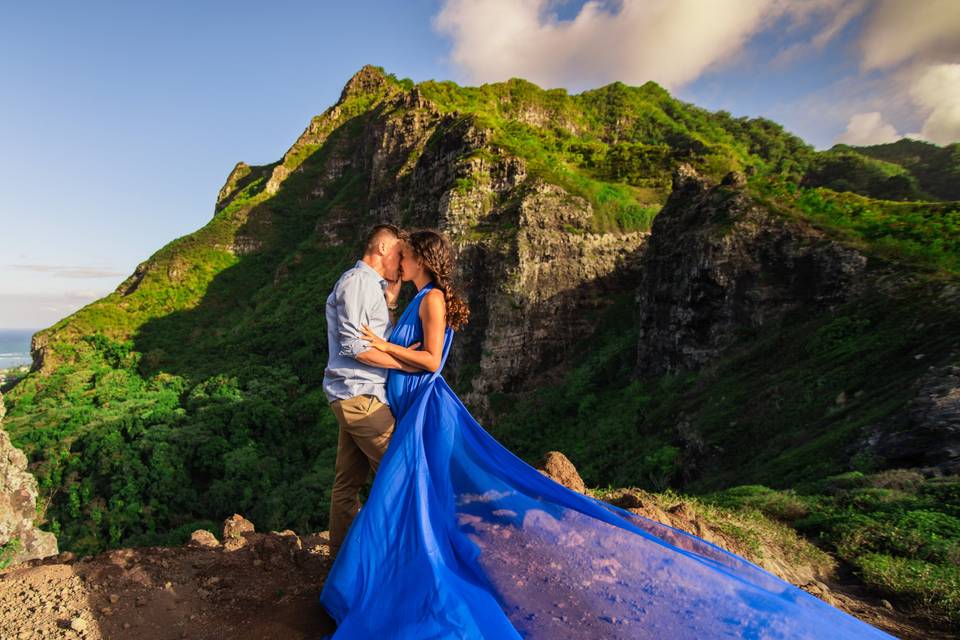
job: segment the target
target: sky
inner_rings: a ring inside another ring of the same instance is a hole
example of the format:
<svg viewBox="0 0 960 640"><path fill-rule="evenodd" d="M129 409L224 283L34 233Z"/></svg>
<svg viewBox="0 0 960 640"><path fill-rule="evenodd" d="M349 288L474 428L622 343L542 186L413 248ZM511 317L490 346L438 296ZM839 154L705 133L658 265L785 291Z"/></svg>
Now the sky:
<svg viewBox="0 0 960 640"><path fill-rule="evenodd" d="M572 94L618 80L635 86L654 79L680 99L734 115L770 117L821 150L837 142L872 145L906 136L942 144L960 140L960 0L414 0L333 2L174 0L158 3L47 0L47 3L0 2L0 328L44 328L113 290L143 260L170 241L201 228L212 217L216 195L237 160L260 165L278 160L314 116L335 103L345 82L365 64L377 65L400 78L450 80L471 86L521 76L545 88L566 87Z"/></svg>

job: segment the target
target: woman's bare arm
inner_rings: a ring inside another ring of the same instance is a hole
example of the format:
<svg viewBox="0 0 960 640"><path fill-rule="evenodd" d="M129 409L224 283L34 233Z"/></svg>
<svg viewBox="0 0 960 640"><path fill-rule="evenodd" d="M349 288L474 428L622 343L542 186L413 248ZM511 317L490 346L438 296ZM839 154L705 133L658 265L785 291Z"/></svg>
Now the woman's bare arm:
<svg viewBox="0 0 960 640"><path fill-rule="evenodd" d="M369 365L386 369L395 369L410 372L420 371L420 369L413 367L382 351L377 349L369 349L358 354L354 359ZM415 348L415 344L410 346Z"/></svg>

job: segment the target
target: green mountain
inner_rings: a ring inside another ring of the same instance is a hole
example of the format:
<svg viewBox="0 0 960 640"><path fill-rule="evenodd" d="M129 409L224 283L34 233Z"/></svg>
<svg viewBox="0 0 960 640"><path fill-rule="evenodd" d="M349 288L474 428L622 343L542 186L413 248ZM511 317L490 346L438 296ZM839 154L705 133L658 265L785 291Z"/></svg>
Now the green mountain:
<svg viewBox="0 0 960 640"><path fill-rule="evenodd" d="M960 206L955 202L877 200L877 188L895 199L935 193L919 164L842 149L819 153L769 120L736 118L681 102L652 82L636 88L619 83L572 95L517 79L473 88L432 81L414 83L367 65L348 81L337 103L315 117L281 159L264 167L237 163L221 189L212 219L203 227L160 248L112 293L33 336L34 371L7 391L5 428L29 458L41 490L39 512L64 549L85 553L122 545L173 543L238 511L267 529L321 530L326 525L337 429L320 387L326 356L323 302L337 276L358 257L360 240L375 221L442 228L453 238L473 316L459 336L445 374L495 437L530 461L552 448L566 452L591 486L673 487L732 500L723 490L748 483L821 496L826 477L898 467L922 467L937 475L956 473L948 390L959 343ZM942 507L923 503L939 524L928 534L957 542L957 497L948 486ZM950 553L926 557L879 541L870 552L943 568Z"/></svg>
<svg viewBox="0 0 960 640"><path fill-rule="evenodd" d="M813 186L824 186L839 191L852 191L875 197L896 200L960 200L960 144L956 143L942 147L930 143L905 138L893 143L859 147L846 145L836 145L828 151L819 155L805 179L806 183Z"/></svg>

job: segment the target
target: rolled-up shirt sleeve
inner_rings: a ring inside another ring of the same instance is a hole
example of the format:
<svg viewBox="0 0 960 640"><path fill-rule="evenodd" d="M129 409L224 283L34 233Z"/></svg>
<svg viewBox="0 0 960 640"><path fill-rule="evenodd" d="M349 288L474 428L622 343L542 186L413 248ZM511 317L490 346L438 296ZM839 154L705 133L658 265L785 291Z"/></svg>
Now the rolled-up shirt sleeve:
<svg viewBox="0 0 960 640"><path fill-rule="evenodd" d="M338 323L338 339L340 346L339 355L344 356L355 357L371 348L370 344L361 338L362 332L362 325L370 323L365 310L370 308L370 287L364 282L364 278L355 276L341 282L336 295Z"/></svg>

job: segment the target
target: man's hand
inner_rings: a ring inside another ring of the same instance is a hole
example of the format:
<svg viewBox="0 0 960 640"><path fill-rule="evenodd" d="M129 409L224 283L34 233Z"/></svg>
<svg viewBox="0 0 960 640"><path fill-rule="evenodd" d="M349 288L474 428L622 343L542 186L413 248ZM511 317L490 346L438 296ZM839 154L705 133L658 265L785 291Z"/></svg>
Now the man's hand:
<svg viewBox="0 0 960 640"><path fill-rule="evenodd" d="M387 306L390 307L397 304L400 291L402 285L402 281L399 277L393 281L388 281L387 285L384 289L384 293Z"/></svg>

